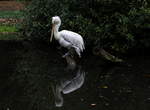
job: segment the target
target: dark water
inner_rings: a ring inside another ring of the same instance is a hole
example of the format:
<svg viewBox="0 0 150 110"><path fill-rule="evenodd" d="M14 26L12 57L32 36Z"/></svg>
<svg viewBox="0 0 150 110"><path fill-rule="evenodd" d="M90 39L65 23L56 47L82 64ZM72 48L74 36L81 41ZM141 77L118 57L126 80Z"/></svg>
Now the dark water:
<svg viewBox="0 0 150 110"><path fill-rule="evenodd" d="M34 46L29 43L22 43L18 42L14 43L6 42L0 42L0 52L1 50L0 60L0 110L65 110L150 110L150 56L140 56L131 58L127 60L132 66L128 67L111 64L101 60L99 57L93 57L89 55L80 61L81 63L79 67L69 69L65 64L65 61L61 58L61 54L57 50L48 48L46 47Z"/></svg>

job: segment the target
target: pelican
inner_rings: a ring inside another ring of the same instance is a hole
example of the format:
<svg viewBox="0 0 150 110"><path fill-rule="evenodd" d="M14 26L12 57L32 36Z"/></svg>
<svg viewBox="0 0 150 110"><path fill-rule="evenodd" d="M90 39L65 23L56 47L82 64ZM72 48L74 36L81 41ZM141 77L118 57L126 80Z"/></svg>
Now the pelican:
<svg viewBox="0 0 150 110"><path fill-rule="evenodd" d="M59 28L61 24L61 20L59 16L55 16L53 17L52 18L52 26L51 35L50 42L52 42L53 36L54 34L54 38L58 41L61 46L67 48L69 50L74 49L78 56L81 57L81 51L82 53L85 48L83 38L77 33L71 31L65 30L59 31ZM66 54L61 57L65 57L71 53L69 52L66 53Z"/></svg>

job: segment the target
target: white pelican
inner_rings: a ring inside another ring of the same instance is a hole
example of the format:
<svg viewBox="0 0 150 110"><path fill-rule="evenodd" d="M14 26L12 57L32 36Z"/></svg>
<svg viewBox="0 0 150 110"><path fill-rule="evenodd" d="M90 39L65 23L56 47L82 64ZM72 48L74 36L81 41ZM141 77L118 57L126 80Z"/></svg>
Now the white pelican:
<svg viewBox="0 0 150 110"><path fill-rule="evenodd" d="M53 17L52 18L52 28L50 42L52 42L53 35L54 33L54 38L58 41L61 46L67 48L69 50L71 50L73 48L79 57L81 57L81 51L82 53L85 48L83 38L77 33L71 31L65 30L59 31L59 28L61 24L61 20L59 16L55 16ZM67 53L62 57L66 57L64 56L69 55L69 52Z"/></svg>

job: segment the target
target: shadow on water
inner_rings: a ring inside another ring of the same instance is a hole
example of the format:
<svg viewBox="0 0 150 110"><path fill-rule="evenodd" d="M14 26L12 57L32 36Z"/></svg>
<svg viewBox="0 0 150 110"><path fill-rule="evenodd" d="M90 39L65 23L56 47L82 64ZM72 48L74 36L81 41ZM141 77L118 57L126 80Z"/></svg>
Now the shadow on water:
<svg viewBox="0 0 150 110"><path fill-rule="evenodd" d="M82 66L80 67L68 69L64 64L64 62L57 50L54 50L46 47L39 47L26 42L25 43L17 42L13 43L7 42L0 42L0 52L1 50L0 59L0 110L65 110L128 110L150 110L150 67L149 69L150 61L150 57L148 56L141 57L129 59L129 63L133 65L132 67L123 67L117 66L113 64L108 64L90 56L82 61Z"/></svg>

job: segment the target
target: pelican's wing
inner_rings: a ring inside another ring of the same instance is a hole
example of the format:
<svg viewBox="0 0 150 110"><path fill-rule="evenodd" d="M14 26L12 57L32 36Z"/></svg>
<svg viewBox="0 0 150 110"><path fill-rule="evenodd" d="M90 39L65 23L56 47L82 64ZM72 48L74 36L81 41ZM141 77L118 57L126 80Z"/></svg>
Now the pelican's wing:
<svg viewBox="0 0 150 110"><path fill-rule="evenodd" d="M84 44L83 38L78 34L74 32L65 30L64 30L60 32L60 36L65 40L74 46L79 48L81 52L82 51L85 49Z"/></svg>
<svg viewBox="0 0 150 110"><path fill-rule="evenodd" d="M68 41L63 38L60 38L59 43L61 46L68 48L72 45L71 42Z"/></svg>

